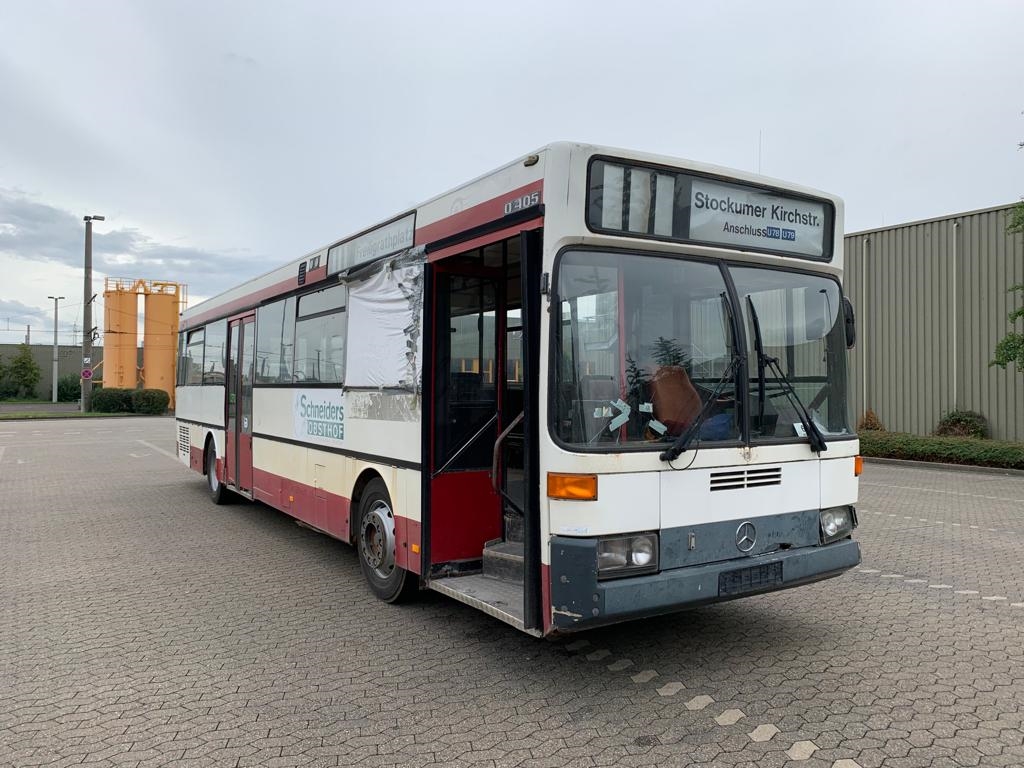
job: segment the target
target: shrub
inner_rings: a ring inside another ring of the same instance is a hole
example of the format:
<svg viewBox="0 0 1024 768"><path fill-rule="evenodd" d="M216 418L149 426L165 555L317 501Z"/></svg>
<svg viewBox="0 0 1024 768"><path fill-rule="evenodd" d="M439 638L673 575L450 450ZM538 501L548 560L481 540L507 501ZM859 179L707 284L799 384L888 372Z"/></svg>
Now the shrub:
<svg viewBox="0 0 1024 768"><path fill-rule="evenodd" d="M3 368L4 389L11 392L9 396L17 397L35 398L37 394L36 388L41 378L41 369L34 359L29 345L23 343L19 345L16 353Z"/></svg>
<svg viewBox="0 0 1024 768"><path fill-rule="evenodd" d="M131 396L131 403L132 409L135 413L159 415L165 413L168 407L170 398L167 392L157 389L141 389L132 391Z"/></svg>
<svg viewBox="0 0 1024 768"><path fill-rule="evenodd" d="M61 376L58 380L58 385L57 389L59 402L74 402L79 400L81 396L81 381L79 376L72 374Z"/></svg>
<svg viewBox="0 0 1024 768"><path fill-rule="evenodd" d="M934 432L935 436L947 436L970 437L981 439L987 438L989 434L988 424L986 418L977 412L969 411L953 411L944 415L940 420Z"/></svg>
<svg viewBox="0 0 1024 768"><path fill-rule="evenodd" d="M864 415L858 424L858 431L884 431L885 427L873 410L869 408Z"/></svg>
<svg viewBox="0 0 1024 768"><path fill-rule="evenodd" d="M859 435L862 456L948 463L1014 469L1024 469L1024 444L962 437L917 436L908 434L877 431L868 431Z"/></svg>
<svg viewBox="0 0 1024 768"><path fill-rule="evenodd" d="M114 388L103 388L93 392L91 400L92 411L104 413L132 412L132 396L133 390Z"/></svg>

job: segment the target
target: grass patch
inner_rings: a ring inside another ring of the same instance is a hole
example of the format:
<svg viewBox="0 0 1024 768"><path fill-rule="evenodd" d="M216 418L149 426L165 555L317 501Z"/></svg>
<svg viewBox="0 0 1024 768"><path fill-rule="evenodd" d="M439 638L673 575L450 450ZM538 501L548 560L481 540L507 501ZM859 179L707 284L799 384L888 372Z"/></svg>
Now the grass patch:
<svg viewBox="0 0 1024 768"><path fill-rule="evenodd" d="M131 413L109 413L91 412L83 413L79 411L23 411L19 412L0 412L0 421L13 420L58 419L91 418L128 417L140 415Z"/></svg>
<svg viewBox="0 0 1024 768"><path fill-rule="evenodd" d="M862 456L944 463L1024 470L1024 444L1020 443L961 437L922 436L873 430L866 430L858 433Z"/></svg>

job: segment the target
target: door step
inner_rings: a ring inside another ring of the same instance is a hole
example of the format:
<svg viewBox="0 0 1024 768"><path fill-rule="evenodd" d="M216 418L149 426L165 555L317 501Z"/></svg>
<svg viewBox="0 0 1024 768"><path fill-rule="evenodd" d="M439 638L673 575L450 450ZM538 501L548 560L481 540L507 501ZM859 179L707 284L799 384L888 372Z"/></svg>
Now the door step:
<svg viewBox="0 0 1024 768"><path fill-rule="evenodd" d="M483 551L483 575L487 577L521 585L524 580L524 545L520 542L505 541L486 545Z"/></svg>
<svg viewBox="0 0 1024 768"><path fill-rule="evenodd" d="M506 509L504 513L504 539L508 542L523 543L525 539L524 522L522 514L515 510Z"/></svg>
<svg viewBox="0 0 1024 768"><path fill-rule="evenodd" d="M433 580L428 583L429 588L472 606L506 623L535 636L540 636L541 632L536 629L525 629L524 622L523 588L519 585L478 574L468 576L452 577Z"/></svg>

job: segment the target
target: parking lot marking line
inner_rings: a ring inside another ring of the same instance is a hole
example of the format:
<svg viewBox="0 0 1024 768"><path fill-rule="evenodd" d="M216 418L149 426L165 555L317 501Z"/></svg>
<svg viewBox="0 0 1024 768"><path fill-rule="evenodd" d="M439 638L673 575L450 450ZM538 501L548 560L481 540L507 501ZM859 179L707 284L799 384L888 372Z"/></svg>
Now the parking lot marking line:
<svg viewBox="0 0 1024 768"><path fill-rule="evenodd" d="M692 711L698 711L702 710L715 701L711 696L701 694L695 697L685 703L686 709Z"/></svg>
<svg viewBox="0 0 1024 768"><path fill-rule="evenodd" d="M952 585L944 584L929 584L927 588L934 589L952 589Z"/></svg>
<svg viewBox="0 0 1024 768"><path fill-rule="evenodd" d="M676 681L672 681L656 689L658 694L663 697L674 696L680 691L686 689L683 683Z"/></svg>
<svg viewBox="0 0 1024 768"><path fill-rule="evenodd" d="M964 595L975 595L979 594L979 590L970 590L967 589L963 590L955 590L953 594Z"/></svg>
<svg viewBox="0 0 1024 768"><path fill-rule="evenodd" d="M747 735L753 742L764 742L769 741L781 731L773 724L761 724Z"/></svg>
<svg viewBox="0 0 1024 768"><path fill-rule="evenodd" d="M786 751L786 755L792 760L797 761L804 761L809 759L819 748L811 741L798 741L791 746L789 750Z"/></svg>
<svg viewBox="0 0 1024 768"><path fill-rule="evenodd" d="M1016 602L1008 604L1013 608L1024 608L1024 602Z"/></svg>
<svg viewBox="0 0 1024 768"><path fill-rule="evenodd" d="M152 450L153 450L177 462L179 457L147 441L138 438L137 442Z"/></svg>
<svg viewBox="0 0 1024 768"><path fill-rule="evenodd" d="M718 725L723 726L728 726L733 725L741 719L745 718L745 714L740 709L727 709L719 715L714 718Z"/></svg>
<svg viewBox="0 0 1024 768"><path fill-rule="evenodd" d="M641 684L649 682L659 675L655 670L645 670L632 676L631 679L636 683Z"/></svg>
<svg viewBox="0 0 1024 768"><path fill-rule="evenodd" d="M928 581L925 579L913 578L915 579L908 579L904 580L904 583L911 584L916 584L925 583Z"/></svg>
<svg viewBox="0 0 1024 768"><path fill-rule="evenodd" d="M981 600L990 601L1006 601L1007 597L1003 596L993 595L991 596L983 596Z"/></svg>
<svg viewBox="0 0 1024 768"><path fill-rule="evenodd" d="M932 488L916 487L900 486L876 483L862 483L860 484L865 485L886 488L892 488L904 490L921 491L939 493L950 495L991 500L995 500L1017 502L1024 502L1023 498L1013 498L964 493Z"/></svg>
<svg viewBox="0 0 1024 768"><path fill-rule="evenodd" d="M3 461L4 453L6 449L6 447L2 446L0 446L0 463L4 462Z"/></svg>

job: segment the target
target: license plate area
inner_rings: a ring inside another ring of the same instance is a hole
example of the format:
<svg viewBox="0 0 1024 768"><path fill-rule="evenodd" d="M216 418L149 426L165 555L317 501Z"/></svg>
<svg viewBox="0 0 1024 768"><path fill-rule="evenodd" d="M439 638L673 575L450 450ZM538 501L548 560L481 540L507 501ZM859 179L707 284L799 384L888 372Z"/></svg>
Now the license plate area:
<svg viewBox="0 0 1024 768"><path fill-rule="evenodd" d="M782 584L782 561L776 561L770 563L760 564L719 574L719 596L725 596L740 595L765 590Z"/></svg>

